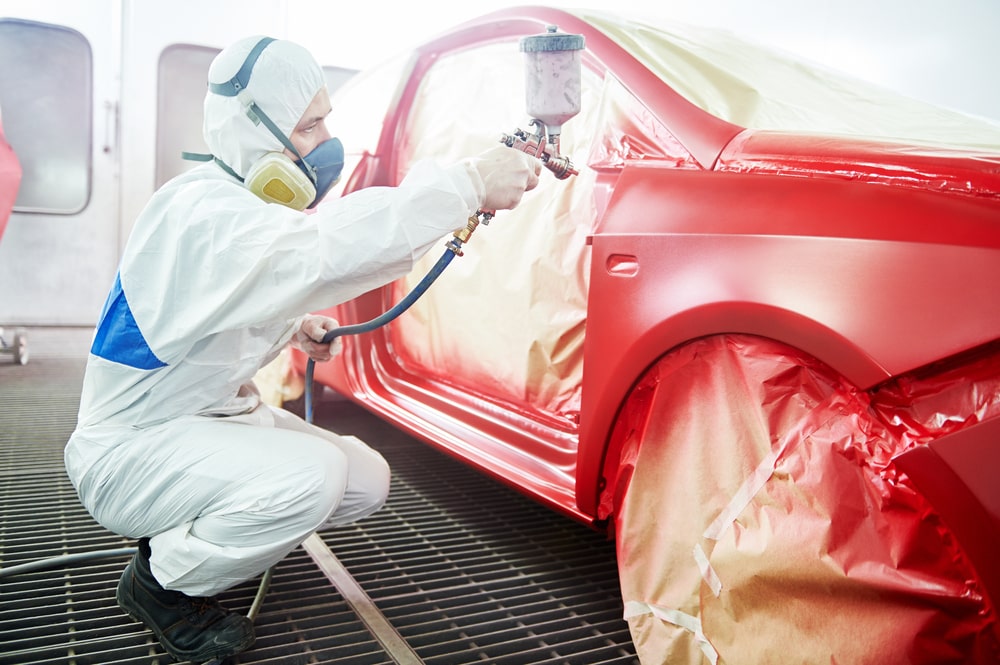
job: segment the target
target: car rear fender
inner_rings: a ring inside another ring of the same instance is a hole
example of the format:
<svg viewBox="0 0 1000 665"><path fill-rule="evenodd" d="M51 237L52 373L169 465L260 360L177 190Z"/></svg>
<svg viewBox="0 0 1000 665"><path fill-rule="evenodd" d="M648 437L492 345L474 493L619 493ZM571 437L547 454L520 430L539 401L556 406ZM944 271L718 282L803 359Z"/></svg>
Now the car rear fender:
<svg viewBox="0 0 1000 665"><path fill-rule="evenodd" d="M617 412L637 378L663 354L693 339L713 334L742 333L773 339L810 354L863 390L913 369L1000 338L1000 308L995 307L995 286L1000 280L1000 200L911 190L849 180L670 170L645 164L624 168L597 233L593 237L577 483L578 506L595 514L602 485L602 465Z"/></svg>

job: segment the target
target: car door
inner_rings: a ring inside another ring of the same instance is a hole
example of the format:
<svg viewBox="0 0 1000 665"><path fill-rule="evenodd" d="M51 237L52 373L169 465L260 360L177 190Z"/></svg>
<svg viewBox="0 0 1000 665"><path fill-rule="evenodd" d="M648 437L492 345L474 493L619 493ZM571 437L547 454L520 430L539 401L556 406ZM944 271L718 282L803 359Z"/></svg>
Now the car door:
<svg viewBox="0 0 1000 665"><path fill-rule="evenodd" d="M561 181L545 170L540 185L513 211L500 211L488 226L481 225L459 256L414 306L384 329L349 342L345 358L356 358L360 365L345 360L364 387L365 403L490 473L508 480L515 477L524 491L573 514L573 472L576 455L589 265L588 237L596 218L591 202L596 174L582 166L580 175ZM381 175L397 184L416 161L428 157L444 165L498 145L501 134L523 128L531 133L524 102L523 63L516 36L501 41L481 43L428 57L417 66L418 89L414 97L407 92L391 114L382 137L393 136L391 154L380 148ZM333 312L342 322L368 318L369 305L385 309L412 289L446 250L444 238L439 249L432 249L407 277L373 295L383 302L377 306L366 296ZM588 110L565 125L561 150L579 166L587 161L589 126L599 113L590 98ZM603 74L587 70L584 96L600 93Z"/></svg>

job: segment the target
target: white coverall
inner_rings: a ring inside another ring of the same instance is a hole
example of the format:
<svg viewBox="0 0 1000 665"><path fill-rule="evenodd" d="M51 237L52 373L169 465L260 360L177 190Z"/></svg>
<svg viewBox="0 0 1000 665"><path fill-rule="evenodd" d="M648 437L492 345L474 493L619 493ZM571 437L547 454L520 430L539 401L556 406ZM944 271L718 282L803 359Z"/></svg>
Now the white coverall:
<svg viewBox="0 0 1000 665"><path fill-rule="evenodd" d="M312 215L264 202L214 164L204 164L168 182L153 197L135 223L87 363L77 427L65 449L65 466L85 508L106 528L131 538L151 537L152 571L162 586L193 596L211 596L269 569L318 527L349 522L378 510L388 494L389 470L381 456L353 437L342 437L308 424L291 413L263 404L251 381L258 369L274 358L297 331L304 313L331 307L406 274L420 256L457 228L480 206L484 184L474 170L464 162L445 169L427 162L416 165L399 187L367 189L320 204ZM310 61L304 72L268 69L270 56L289 44L278 40L262 53L247 88L288 135L322 84L322 71ZM205 138L212 152L241 174L265 151L282 150L277 140L259 129L250 142L239 131L246 118L237 99L206 97ZM214 62L208 79L222 82L233 76L245 55L237 52L226 62ZM282 108L267 96L270 84Z"/></svg>

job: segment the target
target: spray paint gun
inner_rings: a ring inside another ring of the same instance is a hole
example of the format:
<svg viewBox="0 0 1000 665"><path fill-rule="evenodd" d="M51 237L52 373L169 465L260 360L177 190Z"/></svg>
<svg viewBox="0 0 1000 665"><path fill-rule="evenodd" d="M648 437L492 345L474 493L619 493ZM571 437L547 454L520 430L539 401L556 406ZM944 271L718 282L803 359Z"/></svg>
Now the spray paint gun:
<svg viewBox="0 0 1000 665"><path fill-rule="evenodd" d="M560 180L578 174L568 157L560 154L560 142L562 125L580 112L582 86L580 52L584 49L585 41L582 35L559 33L557 26L550 25L545 33L521 38L520 49L525 55L526 111L531 118L530 125L536 129L532 134L518 128L511 134L503 134L499 142L537 158ZM480 209L469 219L466 227L456 232L447 245L450 250L459 256L463 255L462 248L479 224L488 225L496 211Z"/></svg>

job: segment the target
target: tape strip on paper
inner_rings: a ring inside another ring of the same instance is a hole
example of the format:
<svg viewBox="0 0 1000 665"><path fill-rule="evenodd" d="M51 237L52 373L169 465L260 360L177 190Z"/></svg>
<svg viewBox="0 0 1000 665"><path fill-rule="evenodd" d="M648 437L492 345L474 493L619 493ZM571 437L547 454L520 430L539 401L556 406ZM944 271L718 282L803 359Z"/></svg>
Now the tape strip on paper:
<svg viewBox="0 0 1000 665"><path fill-rule="evenodd" d="M727 505L705 531L703 537L718 541L730 526L746 508L772 475L775 469L780 450L772 450L761 462L751 475L744 482Z"/></svg>
<svg viewBox="0 0 1000 665"><path fill-rule="evenodd" d="M719 597L722 587L721 580L710 564L709 558L703 549L700 544L696 544L693 551L694 558L701 573L703 579L715 597Z"/></svg>
<svg viewBox="0 0 1000 665"><path fill-rule="evenodd" d="M774 472L781 449L770 452L743 483L725 507L703 533L704 538L718 541L764 486ZM709 558L700 544L695 544L693 555L703 579L716 598L720 596L722 587L721 580L710 564Z"/></svg>
<svg viewBox="0 0 1000 665"><path fill-rule="evenodd" d="M636 601L625 601L624 620L640 615L651 614L662 621L675 625L693 634L702 652L712 665L718 665L718 654L703 633L701 623L699 618L674 609L665 608Z"/></svg>

